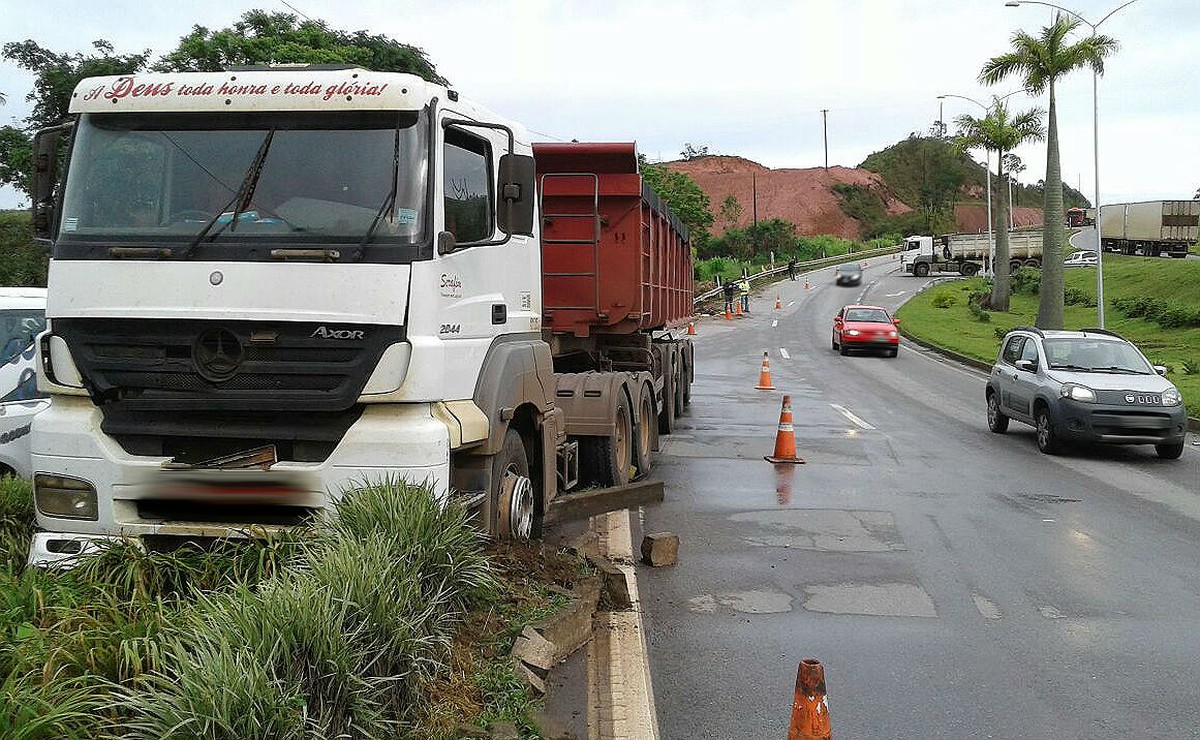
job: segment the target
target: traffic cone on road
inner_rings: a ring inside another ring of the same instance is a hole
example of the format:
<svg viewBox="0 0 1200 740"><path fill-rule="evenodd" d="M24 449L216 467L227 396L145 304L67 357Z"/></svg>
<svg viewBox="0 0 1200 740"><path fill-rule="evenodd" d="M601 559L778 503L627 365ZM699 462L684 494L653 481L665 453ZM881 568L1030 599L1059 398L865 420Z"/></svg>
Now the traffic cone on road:
<svg viewBox="0 0 1200 740"><path fill-rule="evenodd" d="M796 451L794 429L792 421L791 400L789 395L784 395L782 401L782 405L776 441L773 455L764 458L768 461L776 463L804 464L804 460L796 456Z"/></svg>
<svg viewBox="0 0 1200 740"><path fill-rule="evenodd" d="M801 660L798 670L788 740L832 740L829 710L822 664L817 659L808 658Z"/></svg>
<svg viewBox="0 0 1200 740"><path fill-rule="evenodd" d="M697 333L695 329L694 322L689 322L687 332L687 336L695 336Z"/></svg>
<svg viewBox="0 0 1200 740"><path fill-rule="evenodd" d="M805 283L804 288L806 291L811 289L811 287L807 275L805 278Z"/></svg>
<svg viewBox="0 0 1200 740"><path fill-rule="evenodd" d="M769 358L768 353L764 351L758 384L754 387L759 390L776 390L771 380Z"/></svg>
<svg viewBox="0 0 1200 740"><path fill-rule="evenodd" d="M731 308L727 303L725 311L725 320L732 320L733 316Z"/></svg>
<svg viewBox="0 0 1200 740"><path fill-rule="evenodd" d="M782 305L781 298L778 294L777 297L775 304L775 309L778 310L782 308Z"/></svg>
<svg viewBox="0 0 1200 740"><path fill-rule="evenodd" d="M735 303L735 314L739 317L743 315L742 305L740 301Z"/></svg>

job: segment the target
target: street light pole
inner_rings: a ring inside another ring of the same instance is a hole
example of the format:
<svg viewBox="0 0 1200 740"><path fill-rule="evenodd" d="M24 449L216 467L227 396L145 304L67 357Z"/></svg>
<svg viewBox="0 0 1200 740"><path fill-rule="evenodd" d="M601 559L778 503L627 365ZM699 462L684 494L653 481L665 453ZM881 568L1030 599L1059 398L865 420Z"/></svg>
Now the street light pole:
<svg viewBox="0 0 1200 740"><path fill-rule="evenodd" d="M1104 307L1102 243L1100 232L1102 218L1100 199L1098 139L1098 74L1093 67L1093 118L1094 140L1093 144L1094 164L1094 202L1096 217L1094 225L1097 262L1097 292L1098 322L1099 328L1105 328ZM1091 28L1093 37L1097 34L1099 26L1116 13L1137 0L1128 0L1108 13L1099 21L1093 24L1077 12L1056 4L1039 0L1009 0L1004 4L1008 7L1018 7L1024 4L1035 4L1054 8L1069 14Z"/></svg>

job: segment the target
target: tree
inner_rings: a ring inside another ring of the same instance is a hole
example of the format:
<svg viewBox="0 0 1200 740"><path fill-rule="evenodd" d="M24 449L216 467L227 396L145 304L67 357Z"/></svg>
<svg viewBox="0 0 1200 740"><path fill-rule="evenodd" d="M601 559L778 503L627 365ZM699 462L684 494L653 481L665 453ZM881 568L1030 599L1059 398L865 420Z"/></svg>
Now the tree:
<svg viewBox="0 0 1200 740"><path fill-rule="evenodd" d="M744 210L740 202L733 194L729 194L723 201L718 214L719 218L725 225L725 231L732 229L742 217Z"/></svg>
<svg viewBox="0 0 1200 740"><path fill-rule="evenodd" d="M25 129L6 126L0 129L0 183L11 185L29 196L32 156L31 132L37 129L58 124L67 118L70 98L79 80L89 76L133 73L143 69L149 56L148 50L139 54L117 55L108 41L98 40L92 43L96 54L61 54L45 49L32 40L6 43L2 48L2 56L35 75L34 88L26 98L34 104L31 114L24 121Z"/></svg>
<svg viewBox="0 0 1200 740"><path fill-rule="evenodd" d="M693 147L691 143L689 142L684 144L684 148L681 152L680 155L683 160L688 161L708 156L709 154L707 146L702 146L698 148Z"/></svg>
<svg viewBox="0 0 1200 740"><path fill-rule="evenodd" d="M380 35L373 35L361 30L353 33L333 30L322 20L300 20L293 14L253 10L245 12L231 27L213 31L198 24L181 40L177 49L165 55L153 68L157 71L220 71L231 66L286 63L352 64L376 71L412 73L437 84L448 84L446 79L440 76L423 50Z"/></svg>
<svg viewBox="0 0 1200 740"><path fill-rule="evenodd" d="M1020 157L1012 152L1003 155L1002 160L1004 170L1009 174L1010 178L1016 185L1014 190L1015 196L1015 200L1011 205L1015 206L1019 204L1021 186L1018 181L1018 177L1020 173L1027 169Z"/></svg>
<svg viewBox="0 0 1200 740"><path fill-rule="evenodd" d="M994 212L996 243L993 265L993 285L989 305L992 310L1008 312L1010 298L1007 184L1004 160L1008 152L1025 142L1039 141L1045 138L1045 130L1041 122L1043 111L1036 108L1022 112L1010 118L1006 106L997 96L983 119L964 114L954 119L959 129L959 143L966 149L981 147L988 151L998 152L997 178L998 205ZM1048 260L1043 253L1043 265Z"/></svg>
<svg viewBox="0 0 1200 740"><path fill-rule="evenodd" d="M92 44L97 53L86 56L82 53L62 54L45 49L32 40L6 43L3 47L3 57L35 75L34 88L26 98L34 104L31 114L24 120L30 130L56 125L67 119L71 96L80 79L92 76L128 74L144 70L150 54L149 50L134 54L118 55L110 43L101 39Z"/></svg>
<svg viewBox="0 0 1200 740"><path fill-rule="evenodd" d="M708 228L714 224L714 217L711 211L709 198L699 186L685 173L674 171L662 165L649 164L643 154L638 154L639 169L645 182L661 198L665 201L688 229L693 246L701 247L709 237Z"/></svg>
<svg viewBox="0 0 1200 740"><path fill-rule="evenodd" d="M1063 194L1057 124L1055 83L1075 69L1088 66L1098 75L1103 75L1105 59L1118 49L1118 41L1108 36L1094 33L1074 43L1068 43L1067 37L1081 25L1077 19L1064 17L1060 12L1049 26L1044 27L1037 38L1021 30L1011 36L1011 51L992 58L985 63L979 75L980 82L993 85L1011 76L1020 78L1026 91L1038 95L1048 91L1047 159L1045 187L1042 272L1036 325L1041 328L1062 329L1064 321L1064 279L1063 256L1065 239Z"/></svg>

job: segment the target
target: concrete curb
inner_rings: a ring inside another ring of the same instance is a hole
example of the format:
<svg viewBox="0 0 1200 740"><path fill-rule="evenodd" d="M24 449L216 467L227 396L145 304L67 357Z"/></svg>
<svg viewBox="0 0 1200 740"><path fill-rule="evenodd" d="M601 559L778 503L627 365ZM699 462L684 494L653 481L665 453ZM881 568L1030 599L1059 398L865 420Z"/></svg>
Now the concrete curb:
<svg viewBox="0 0 1200 740"><path fill-rule="evenodd" d="M901 327L900 332L904 338L924 348L964 365L986 372L990 372L992 365L932 343L916 337ZM1188 417L1188 431L1200 434L1200 419L1193 417Z"/></svg>

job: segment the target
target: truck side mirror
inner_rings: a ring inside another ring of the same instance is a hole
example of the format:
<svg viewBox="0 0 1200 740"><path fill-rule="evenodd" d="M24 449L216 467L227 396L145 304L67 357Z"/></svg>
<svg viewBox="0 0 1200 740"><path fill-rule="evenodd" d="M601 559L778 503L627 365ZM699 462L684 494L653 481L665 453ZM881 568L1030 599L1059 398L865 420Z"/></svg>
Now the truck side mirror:
<svg viewBox="0 0 1200 740"><path fill-rule="evenodd" d="M535 162L532 156L510 154L502 155L499 162L498 178L497 222L501 230L509 234L533 235L536 188Z"/></svg>
<svg viewBox="0 0 1200 740"><path fill-rule="evenodd" d="M437 236L437 251L439 255L445 255L456 251L457 246L456 239L453 233L449 231L440 231Z"/></svg>
<svg viewBox="0 0 1200 740"><path fill-rule="evenodd" d="M46 242L50 241L56 221L56 209L55 194L58 181L59 169L58 156L64 134L70 131L74 124L69 123L37 131L34 137L33 144L34 153L31 183L32 209L32 219L35 240Z"/></svg>

